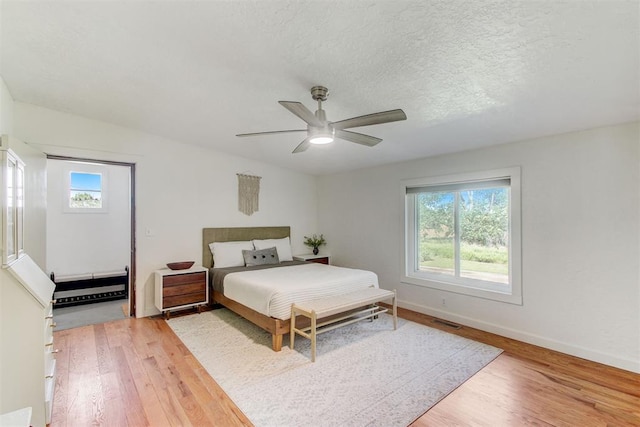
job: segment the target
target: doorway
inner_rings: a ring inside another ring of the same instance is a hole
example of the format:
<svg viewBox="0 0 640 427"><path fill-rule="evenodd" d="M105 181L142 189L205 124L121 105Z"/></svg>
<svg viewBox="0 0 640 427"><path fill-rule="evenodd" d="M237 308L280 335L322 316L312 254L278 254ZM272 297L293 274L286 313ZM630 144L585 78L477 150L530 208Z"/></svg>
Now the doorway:
<svg viewBox="0 0 640 427"><path fill-rule="evenodd" d="M47 269L56 285L57 313L63 313L76 317L69 323L72 327L111 320L107 310L120 309L120 317L134 316L136 308L135 293L136 286L135 219L135 164L130 163L47 155Z"/></svg>

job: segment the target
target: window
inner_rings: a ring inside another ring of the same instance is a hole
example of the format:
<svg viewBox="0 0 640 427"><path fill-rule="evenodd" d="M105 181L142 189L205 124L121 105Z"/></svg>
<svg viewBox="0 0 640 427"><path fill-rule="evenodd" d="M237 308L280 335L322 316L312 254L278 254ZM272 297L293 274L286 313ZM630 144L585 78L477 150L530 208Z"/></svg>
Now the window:
<svg viewBox="0 0 640 427"><path fill-rule="evenodd" d="M102 208L102 174L98 173L92 173L78 172L70 171L69 201L69 208L76 208L98 209Z"/></svg>
<svg viewBox="0 0 640 427"><path fill-rule="evenodd" d="M520 272L520 177L519 167L485 172L404 181L406 221L404 282L443 290L518 304L522 303Z"/></svg>
<svg viewBox="0 0 640 427"><path fill-rule="evenodd" d="M63 198L63 211L69 213L107 213L107 171L103 166L89 163L74 163L63 170L65 187L62 192Z"/></svg>
<svg viewBox="0 0 640 427"><path fill-rule="evenodd" d="M3 231L0 235L2 235L2 265L6 266L22 256L24 251L24 164L12 150L3 150L0 151L2 175L5 179L4 183L0 189L0 196L3 200L3 209L1 214Z"/></svg>

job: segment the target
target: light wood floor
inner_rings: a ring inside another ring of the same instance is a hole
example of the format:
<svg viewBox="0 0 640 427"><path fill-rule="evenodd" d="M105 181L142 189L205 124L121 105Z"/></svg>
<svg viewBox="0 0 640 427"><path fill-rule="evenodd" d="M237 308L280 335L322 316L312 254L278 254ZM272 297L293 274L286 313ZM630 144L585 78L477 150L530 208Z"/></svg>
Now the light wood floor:
<svg viewBox="0 0 640 427"><path fill-rule="evenodd" d="M158 317L125 320L55 332L55 342L58 349L56 390L51 426L224 426L252 425L173 333L164 320ZM400 309L401 317L505 349L499 357L414 422L413 426L640 426L640 375L594 363L466 327L456 330L433 322L432 317Z"/></svg>

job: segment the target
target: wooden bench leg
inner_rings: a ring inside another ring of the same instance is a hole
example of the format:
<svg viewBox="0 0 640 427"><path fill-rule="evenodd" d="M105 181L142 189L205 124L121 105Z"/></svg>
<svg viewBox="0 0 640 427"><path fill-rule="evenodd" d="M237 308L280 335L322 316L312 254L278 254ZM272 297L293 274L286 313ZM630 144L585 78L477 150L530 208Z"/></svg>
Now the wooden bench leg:
<svg viewBox="0 0 640 427"><path fill-rule="evenodd" d="M290 321L290 349L294 349L295 331L295 327L296 315L292 305L292 309Z"/></svg>
<svg viewBox="0 0 640 427"><path fill-rule="evenodd" d="M317 332L316 328L317 322L316 312L312 310L311 315L311 350L312 362L315 362L316 354L316 342Z"/></svg>
<svg viewBox="0 0 640 427"><path fill-rule="evenodd" d="M392 307L393 320L394 330L398 329L397 328L397 296L395 288L393 291L394 295L392 300L393 308Z"/></svg>

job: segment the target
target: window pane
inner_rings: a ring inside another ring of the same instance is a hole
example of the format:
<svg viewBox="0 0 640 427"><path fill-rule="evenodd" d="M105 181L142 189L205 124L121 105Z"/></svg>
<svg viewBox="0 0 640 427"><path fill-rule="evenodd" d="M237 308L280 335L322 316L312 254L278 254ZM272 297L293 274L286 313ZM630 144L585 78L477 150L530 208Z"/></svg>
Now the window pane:
<svg viewBox="0 0 640 427"><path fill-rule="evenodd" d="M6 188L7 192L7 201L6 199L7 207L7 226L6 235L7 246L6 248L8 257L12 257L16 254L15 247L16 213L14 202L15 198L14 191L15 191L14 184L15 169L17 166L15 162L9 157L8 161L6 181L7 180Z"/></svg>
<svg viewBox="0 0 640 427"><path fill-rule="evenodd" d="M102 174L74 172L70 172L70 184L69 207L74 208L102 208Z"/></svg>
<svg viewBox="0 0 640 427"><path fill-rule="evenodd" d="M475 279L507 284L509 280L508 271L508 243L509 227L508 214L509 188L491 188L486 189L459 191L460 245L460 277Z"/></svg>
<svg viewBox="0 0 640 427"><path fill-rule="evenodd" d="M16 226L17 250L19 254L24 248L24 175L23 167L17 166L16 173Z"/></svg>
<svg viewBox="0 0 640 427"><path fill-rule="evenodd" d="M417 223L418 263L418 270L441 274L455 275L454 244L454 194L450 192L439 192L437 193L419 193L416 198L417 202Z"/></svg>

